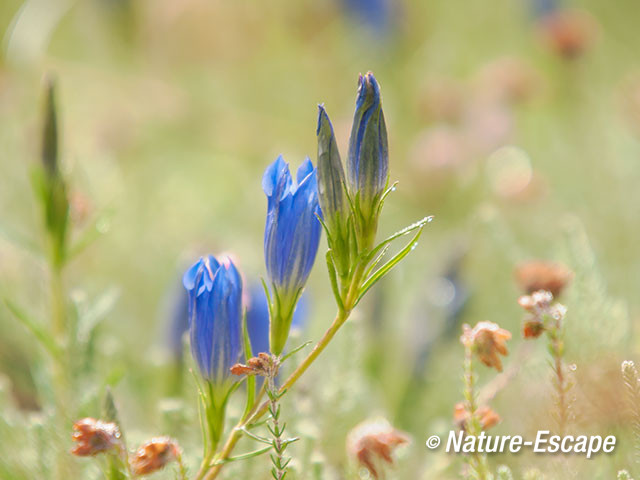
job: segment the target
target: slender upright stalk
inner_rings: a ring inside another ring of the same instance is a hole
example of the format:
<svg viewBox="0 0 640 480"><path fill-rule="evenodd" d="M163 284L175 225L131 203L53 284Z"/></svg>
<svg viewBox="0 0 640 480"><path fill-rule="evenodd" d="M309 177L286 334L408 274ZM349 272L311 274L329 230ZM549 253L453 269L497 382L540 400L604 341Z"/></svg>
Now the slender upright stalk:
<svg viewBox="0 0 640 480"><path fill-rule="evenodd" d="M274 452L271 457L273 466L272 475L275 480L283 480L286 476L288 464L290 460L283 455L287 445L283 442L282 435L284 432L284 425L280 425L280 410L279 399L282 394L278 392L275 382L275 371L274 374L267 377L267 394L269 398L269 412L271 416L271 425L269 430L273 437L273 442L272 444Z"/></svg>
<svg viewBox="0 0 640 480"><path fill-rule="evenodd" d="M52 372L52 378L55 406L56 428L61 432L67 432L70 428L71 399L70 395L71 387L71 376L69 370L69 337L66 306L66 294L64 286L62 265L57 262L52 257L51 264L50 293L51 299L51 326L54 339L60 350L60 355L53 357ZM55 470L56 478L60 480L66 480L71 477L71 458L68 454L65 442L56 442L56 466Z"/></svg>
<svg viewBox="0 0 640 480"><path fill-rule="evenodd" d="M471 345L465 345L465 354L464 358L463 375L465 407L468 414L468 418L465 426L467 435L476 436L480 434L482 428L476 414L477 408L475 385L476 378L473 366L473 354ZM476 452L469 456L469 466L474 475L477 480L485 480L489 478L487 460L486 456Z"/></svg>
<svg viewBox="0 0 640 480"><path fill-rule="evenodd" d="M348 318L357 300L365 269L365 265L358 265L355 269L343 300L343 308L339 308L335 318L331 325L309 354L298 366L279 389L280 394L291 388L306 371L328 345ZM217 455L205 459L195 480L213 480L218 476L224 465L225 460L229 458L231 453L242 436L242 430L259 420L269 410L269 400L259 404L260 399L258 397L254 406L236 425L231 432L222 448Z"/></svg>
<svg viewBox="0 0 640 480"><path fill-rule="evenodd" d="M568 385L566 375L566 369L564 363L564 347L562 317L558 316L548 331L549 349L553 359L554 384L556 392L556 402L557 410L556 414L557 428L557 434L561 436L565 434L569 416L569 408L567 398Z"/></svg>

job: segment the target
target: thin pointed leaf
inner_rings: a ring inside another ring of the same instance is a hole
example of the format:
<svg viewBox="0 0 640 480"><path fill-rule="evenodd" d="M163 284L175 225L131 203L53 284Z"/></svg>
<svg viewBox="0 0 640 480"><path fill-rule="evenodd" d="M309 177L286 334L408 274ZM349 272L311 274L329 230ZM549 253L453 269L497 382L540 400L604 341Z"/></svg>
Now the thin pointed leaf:
<svg viewBox="0 0 640 480"><path fill-rule="evenodd" d="M337 280L337 274L336 269L333 263L332 249L329 249L326 254L326 259L330 282L334 295L337 304L340 310L344 312L344 305L340 293Z"/></svg>
<svg viewBox="0 0 640 480"><path fill-rule="evenodd" d="M422 225L414 237L406 246L368 278L361 287L359 295L354 305L357 305L362 298L370 288L382 278L411 251L418 240L423 230L424 225Z"/></svg>
<svg viewBox="0 0 640 480"><path fill-rule="evenodd" d="M67 259L70 260L76 257L97 240L107 233L110 228L111 220L114 214L114 210L106 210L95 218L91 225L85 228L82 232L79 237L70 248L67 255Z"/></svg>
<svg viewBox="0 0 640 480"><path fill-rule="evenodd" d="M266 447L261 449L231 457L214 462L212 465L218 465L246 459L253 458L268 452L272 447Z"/></svg>
<svg viewBox="0 0 640 480"><path fill-rule="evenodd" d="M293 355L301 350L307 346L313 343L311 340L300 345L282 357L280 361L282 363Z"/></svg>
<svg viewBox="0 0 640 480"><path fill-rule="evenodd" d="M207 405L205 393L203 391L196 375L192 369L189 370L194 379L198 393L199 400L198 403L198 410L199 422L201 427L201 431L203 440L204 451L208 453L208 445L209 441L205 423L206 413L206 405Z"/></svg>
<svg viewBox="0 0 640 480"><path fill-rule="evenodd" d="M391 244L387 244L367 269L364 276L366 279L376 267L389 250Z"/></svg>
<svg viewBox="0 0 640 480"><path fill-rule="evenodd" d="M247 418L253 407L255 401L256 389L256 381L255 376L251 375L246 378L247 384L247 397L245 409L242 417L243 419ZM247 359L253 356L247 325L246 309L243 316L243 337L245 356Z"/></svg>
<svg viewBox="0 0 640 480"><path fill-rule="evenodd" d="M38 258L44 258L44 253L39 245L31 239L22 234L8 228L7 226L0 224L0 237L5 238L8 242L17 247L32 254Z"/></svg>
<svg viewBox="0 0 640 480"><path fill-rule="evenodd" d="M404 228L398 231L384 240L379 244L375 248L369 252L367 259L367 263L373 259L379 251L394 240L400 237L408 234L418 229L422 229L426 224L431 222L434 216L427 216L419 221Z"/></svg>
<svg viewBox="0 0 640 480"><path fill-rule="evenodd" d="M240 429L244 434L245 434L251 438L259 442L264 443L268 445L271 445L272 440L262 436L254 434L245 428L244 427Z"/></svg>
<svg viewBox="0 0 640 480"><path fill-rule="evenodd" d="M9 299L5 298L4 302L7 307L12 313L16 319L20 321L33 335L53 357L58 357L61 353L61 352L53 337L42 326L23 310Z"/></svg>

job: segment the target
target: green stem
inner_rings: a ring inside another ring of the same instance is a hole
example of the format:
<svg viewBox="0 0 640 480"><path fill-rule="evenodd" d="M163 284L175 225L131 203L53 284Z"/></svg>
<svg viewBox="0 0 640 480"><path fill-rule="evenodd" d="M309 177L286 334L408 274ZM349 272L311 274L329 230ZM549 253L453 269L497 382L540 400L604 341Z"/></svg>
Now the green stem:
<svg viewBox="0 0 640 480"><path fill-rule="evenodd" d="M559 316L548 331L549 346L551 351L554 363L553 362L554 384L556 389L557 415L557 421L558 435L563 436L565 433L568 420L568 404L566 396L567 388L567 384L565 372L564 359L563 360L564 352L563 329L561 318Z"/></svg>
<svg viewBox="0 0 640 480"><path fill-rule="evenodd" d="M286 474L288 461L284 456L284 451L286 447L282 440L282 435L284 428L280 426L279 418L280 414L280 409L278 401L280 395L275 384L275 375L270 375L267 379L267 392L269 399L269 410L272 420L272 424L270 431L273 437L273 441L272 445L275 455L271 457L274 470L273 473L275 480L283 480Z"/></svg>
<svg viewBox="0 0 640 480"><path fill-rule="evenodd" d="M339 308L334 321L313 349L288 378L279 390L280 395L291 388L313 363L331 341L348 318L357 299L366 265L360 264L356 268L352 276L349 288L345 289L346 293L343 302L344 308ZM228 459L242 435L242 430L259 420L267 411L269 407L269 401L265 401L260 406L258 397L253 408L238 423L233 429L223 447L215 457L216 461L212 464L213 457L204 461L196 480L213 480L218 476L224 465L224 460Z"/></svg>
<svg viewBox="0 0 640 480"><path fill-rule="evenodd" d="M473 368L473 356L472 347L465 345L464 370L464 389L465 405L468 415L468 419L466 425L467 434L471 436L478 436L482 428L476 414L477 408L475 389L475 374ZM469 466L475 473L475 477L479 480L489 479L487 459L485 455L476 452L471 455L469 459Z"/></svg>
<svg viewBox="0 0 640 480"><path fill-rule="evenodd" d="M66 294L63 279L63 266L53 257L51 261L51 277L50 281L51 297L51 326L53 337L61 355L53 356L52 369L52 378L55 406L55 415L58 430L62 436L71 429L71 416L73 412L71 393L71 375L69 369L69 336L66 309ZM72 468L71 459L67 451L65 442L61 441L57 443L55 478L65 480L72 477L71 468Z"/></svg>

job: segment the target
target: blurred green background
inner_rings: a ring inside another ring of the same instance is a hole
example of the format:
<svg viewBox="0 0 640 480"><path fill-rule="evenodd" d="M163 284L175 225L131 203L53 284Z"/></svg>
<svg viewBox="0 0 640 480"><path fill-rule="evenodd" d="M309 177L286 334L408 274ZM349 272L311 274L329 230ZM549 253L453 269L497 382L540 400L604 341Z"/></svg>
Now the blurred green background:
<svg viewBox="0 0 640 480"><path fill-rule="evenodd" d="M618 364L638 351L635 330L639 302L640 124L640 8L634 0L574 2L580 53L568 59L527 1L391 1L387 26L367 26L338 0L261 1L197 0L3 0L0 4L0 166L0 287L3 297L13 298L45 323L48 302L46 266L41 257L41 214L33 196L28 172L38 163L44 75L57 78L63 169L71 184L74 234L96 228L102 235L74 260L65 279L75 304L106 311L96 333L91 379L78 394L84 415L99 416L98 397L111 384L125 431L134 443L164 432L178 437L194 469L200 451L194 386L187 372L176 391L176 372L167 342L168 325L184 268L203 253L233 252L248 280L263 275L262 240L266 202L260 186L263 169L281 153L293 167L316 152L316 105L323 102L333 122L344 159L354 104L357 75L372 69L381 85L389 134L391 179L401 182L382 213L380 238L426 215L435 215L414 252L367 300L285 404L291 434L303 439L292 448L296 478L356 478L344 447L347 432L361 421L380 414L411 435L414 443L403 450L390 478L457 478L463 460L423 448L428 435L449 431L454 404L461 399L460 324L490 319L513 332L504 383L491 404L504 420L493 432L526 435L550 424L550 374L543 342L523 344L513 267L531 257L561 261L575 271L575 279L563 302L568 308L567 359L574 364L576 432L619 435L617 452L590 460L569 458L576 478L611 478L633 458ZM2 478L44 478L37 454L48 441L38 386L47 358L6 307L0 308L0 372L3 388L0 458ZM318 339L335 313L323 261L324 242L308 288L310 319L299 341ZM538 467L554 478L566 478L553 458L524 455L490 457L491 464L507 463L519 476L530 467ZM225 478L267 478L267 458L231 466ZM481 366L481 384L496 376ZM83 478L98 478L89 461Z"/></svg>

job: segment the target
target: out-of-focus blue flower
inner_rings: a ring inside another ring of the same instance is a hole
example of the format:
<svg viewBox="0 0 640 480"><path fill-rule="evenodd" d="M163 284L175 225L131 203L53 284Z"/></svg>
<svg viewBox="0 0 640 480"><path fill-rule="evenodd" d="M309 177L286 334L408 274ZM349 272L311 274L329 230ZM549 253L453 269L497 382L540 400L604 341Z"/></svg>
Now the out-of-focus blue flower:
<svg viewBox="0 0 640 480"><path fill-rule="evenodd" d="M390 29L392 21L392 7L391 0L342 0L345 6L355 21L369 28L374 33L380 35L385 35Z"/></svg>
<svg viewBox="0 0 640 480"><path fill-rule="evenodd" d="M531 9L533 14L535 18L541 18L546 16L554 12L559 8L560 4L560 0L529 0L531 5Z"/></svg>
<svg viewBox="0 0 640 480"><path fill-rule="evenodd" d="M263 287L257 284L249 289L249 295L246 305L246 321L253 357L262 352L270 352L269 347L269 309L267 299ZM306 324L307 314L307 295L302 295L297 304L293 316L291 326L291 330L302 330Z"/></svg>
<svg viewBox="0 0 640 480"><path fill-rule="evenodd" d="M183 338L185 333L189 328L189 296L182 285L180 289L174 292L170 296L167 335L167 344L171 352L174 359L177 363L181 363L183 359Z"/></svg>
<svg viewBox="0 0 640 480"><path fill-rule="evenodd" d="M215 386L214 390L224 396L228 393L228 388L232 385L230 367L241 360L242 348L241 334L242 316L242 278L230 258L224 258L219 262L211 254L195 263L184 275L183 283L189 295L189 321L191 348L192 354L203 377Z"/></svg>
<svg viewBox="0 0 640 480"><path fill-rule="evenodd" d="M265 230L264 247L267 274L272 290L272 311L271 338L270 342L272 353L279 355L284 348L288 335L294 309L305 285L316 257L322 227L317 217L321 214L318 198L316 172L310 160L306 159L298 170L295 185L292 179L288 165L280 155L265 171L262 183L263 189L268 199L268 207Z"/></svg>
<svg viewBox="0 0 640 480"><path fill-rule="evenodd" d="M359 77L359 83L355 114L350 137L347 167L347 177L350 193L361 218L358 220L365 236L375 233L381 198L387 186L389 174L388 167L388 146L386 125L382 109L380 88L373 74L369 72L365 75Z"/></svg>

